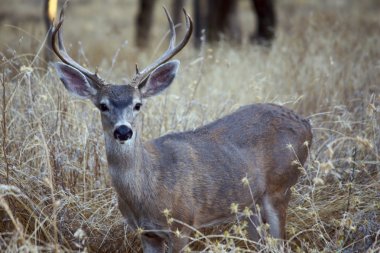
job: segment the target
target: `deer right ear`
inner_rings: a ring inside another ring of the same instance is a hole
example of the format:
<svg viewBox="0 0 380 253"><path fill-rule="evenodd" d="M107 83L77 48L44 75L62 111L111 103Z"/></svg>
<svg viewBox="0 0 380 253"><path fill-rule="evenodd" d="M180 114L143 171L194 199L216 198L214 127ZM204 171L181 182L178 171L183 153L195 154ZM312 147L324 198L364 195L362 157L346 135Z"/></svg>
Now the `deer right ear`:
<svg viewBox="0 0 380 253"><path fill-rule="evenodd" d="M85 75L76 69L66 64L58 62L54 64L54 66L60 79L64 85L65 87L69 92L82 98L89 98L95 95L96 95L97 91L89 82Z"/></svg>

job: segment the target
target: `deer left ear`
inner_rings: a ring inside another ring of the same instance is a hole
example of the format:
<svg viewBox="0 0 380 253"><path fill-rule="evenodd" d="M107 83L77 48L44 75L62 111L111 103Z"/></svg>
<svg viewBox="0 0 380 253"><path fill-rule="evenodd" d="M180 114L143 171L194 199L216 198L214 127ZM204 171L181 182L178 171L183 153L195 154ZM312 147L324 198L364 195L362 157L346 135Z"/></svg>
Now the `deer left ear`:
<svg viewBox="0 0 380 253"><path fill-rule="evenodd" d="M166 89L171 84L175 77L179 67L180 63L178 60L172 60L160 66L153 71L150 75L146 81L139 85L139 88L143 98L145 98L156 95Z"/></svg>

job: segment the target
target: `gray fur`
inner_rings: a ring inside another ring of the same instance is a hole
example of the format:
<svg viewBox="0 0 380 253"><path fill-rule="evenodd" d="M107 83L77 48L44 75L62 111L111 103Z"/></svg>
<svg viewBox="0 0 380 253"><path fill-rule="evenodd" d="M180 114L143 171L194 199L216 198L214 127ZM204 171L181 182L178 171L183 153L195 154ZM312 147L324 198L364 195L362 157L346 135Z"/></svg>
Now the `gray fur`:
<svg viewBox="0 0 380 253"><path fill-rule="evenodd" d="M108 85L98 88L95 96L89 97L97 107L101 103L107 103L109 110L100 114L104 131L107 157L111 178L119 199L119 209L132 229L142 228L146 232L141 235L144 252L163 252L165 242L171 251L178 252L186 245L189 229L175 222L169 225L163 212L168 209L172 217L196 228L201 228L231 222L236 216L230 212L231 203L238 203L241 211L245 206L255 210L256 203L262 207L261 216L255 215L256 224L250 224L249 235L251 239L259 239L255 227L261 221L271 224L270 232L274 237L285 238L286 209L290 198L290 187L296 183L300 173L299 166L305 163L308 153L308 148L305 143L311 144L312 136L309 122L288 109L274 104L255 104L246 106L231 114L193 131L169 134L143 143L140 138L141 127L139 113L133 109L136 103L141 103L143 96L141 90L127 85ZM113 135L116 125L121 124L128 124L134 133L131 139L122 143L115 139ZM160 77L160 82L155 83L154 92L148 95L154 95L170 85L175 71L169 71L166 80L165 75ZM178 238L171 232L178 229L186 238ZM249 181L249 188L241 182L246 176ZM152 91L149 80L143 87Z"/></svg>

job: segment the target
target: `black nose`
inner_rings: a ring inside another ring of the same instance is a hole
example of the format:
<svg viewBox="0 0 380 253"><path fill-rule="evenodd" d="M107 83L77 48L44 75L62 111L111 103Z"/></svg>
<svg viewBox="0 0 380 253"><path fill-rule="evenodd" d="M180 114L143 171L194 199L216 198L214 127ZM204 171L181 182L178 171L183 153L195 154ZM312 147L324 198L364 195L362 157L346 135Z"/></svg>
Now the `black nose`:
<svg viewBox="0 0 380 253"><path fill-rule="evenodd" d="M117 139L121 141L125 141L131 138L133 134L133 131L128 127L124 125L120 125L114 132L114 136L116 140Z"/></svg>

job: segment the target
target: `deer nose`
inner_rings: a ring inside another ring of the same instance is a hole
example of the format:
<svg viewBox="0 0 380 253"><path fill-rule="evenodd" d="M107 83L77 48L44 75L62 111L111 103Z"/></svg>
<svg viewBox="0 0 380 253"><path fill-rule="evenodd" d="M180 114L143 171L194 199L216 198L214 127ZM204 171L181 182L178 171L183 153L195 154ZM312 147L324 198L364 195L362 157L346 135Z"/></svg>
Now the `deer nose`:
<svg viewBox="0 0 380 253"><path fill-rule="evenodd" d="M114 132L114 138L119 140L121 141L125 141L131 138L133 134L133 130L128 127L124 125L120 125L122 126L117 127Z"/></svg>

